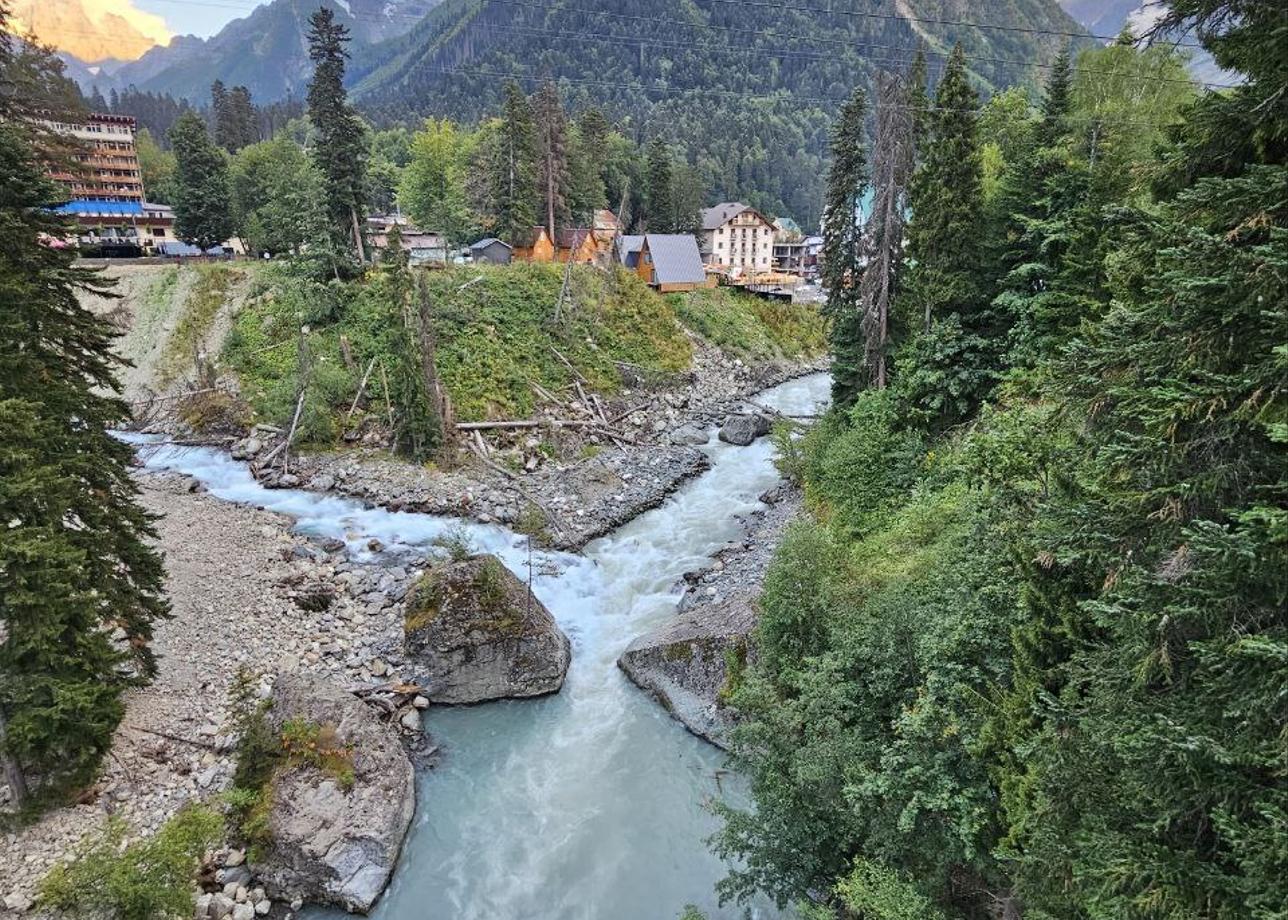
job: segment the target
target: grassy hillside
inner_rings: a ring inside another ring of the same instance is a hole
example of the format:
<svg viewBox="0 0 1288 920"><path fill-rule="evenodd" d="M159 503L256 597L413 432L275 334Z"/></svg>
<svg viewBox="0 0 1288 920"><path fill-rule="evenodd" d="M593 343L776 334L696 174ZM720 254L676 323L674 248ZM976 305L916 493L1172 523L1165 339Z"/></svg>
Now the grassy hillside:
<svg viewBox="0 0 1288 920"><path fill-rule="evenodd" d="M621 361L635 374L663 378L690 369L693 347L687 326L747 361L773 360L821 352L821 325L814 308L772 305L723 291L661 297L630 273L620 272L612 279L595 269L576 267L557 323L554 317L564 276L561 266L520 264L510 266L468 267L426 273L433 302L438 370L460 420L520 418L531 414L538 403L537 386L553 392L574 383L565 358L594 390L607 395L622 389ZM383 398L379 367L393 365L393 337L399 327L380 276L342 286L302 279L281 266L261 270L258 288L236 320L224 352L224 363L239 375L243 394L262 421L288 422L295 403L302 359L311 367L305 438L323 443L336 438L340 417L353 400L361 377L373 357L377 365L368 392L378 405Z"/></svg>

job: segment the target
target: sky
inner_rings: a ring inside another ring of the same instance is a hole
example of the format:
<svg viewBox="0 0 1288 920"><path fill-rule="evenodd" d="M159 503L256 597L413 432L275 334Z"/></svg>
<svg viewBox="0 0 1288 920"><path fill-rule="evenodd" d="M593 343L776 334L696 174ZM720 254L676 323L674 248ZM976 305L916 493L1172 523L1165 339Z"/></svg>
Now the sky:
<svg viewBox="0 0 1288 920"><path fill-rule="evenodd" d="M232 19L244 17L259 4L258 0L109 0L109 4L124 8L132 7L161 16L165 21L171 32L177 35L194 34L200 37L209 37L217 32Z"/></svg>

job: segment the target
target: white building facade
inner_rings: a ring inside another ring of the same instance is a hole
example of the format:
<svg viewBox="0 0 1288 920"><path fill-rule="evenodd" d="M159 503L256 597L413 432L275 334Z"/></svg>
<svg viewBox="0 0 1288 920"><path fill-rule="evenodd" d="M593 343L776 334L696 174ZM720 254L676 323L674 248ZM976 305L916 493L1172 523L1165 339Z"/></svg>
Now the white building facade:
<svg viewBox="0 0 1288 920"><path fill-rule="evenodd" d="M743 277L772 271L775 227L765 215L750 206L737 202L726 202L704 210L702 214L702 256L707 265L726 271L733 277Z"/></svg>

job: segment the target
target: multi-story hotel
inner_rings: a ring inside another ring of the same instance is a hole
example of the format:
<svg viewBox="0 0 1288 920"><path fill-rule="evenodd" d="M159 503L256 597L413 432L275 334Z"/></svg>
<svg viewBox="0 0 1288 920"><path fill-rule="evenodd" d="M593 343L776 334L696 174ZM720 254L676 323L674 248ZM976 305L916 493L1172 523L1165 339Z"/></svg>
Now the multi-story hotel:
<svg viewBox="0 0 1288 920"><path fill-rule="evenodd" d="M735 277L749 277L772 270L772 250L775 227L767 217L755 209L739 202L726 202L704 210L702 214L702 229L701 252L706 264L728 272Z"/></svg>
<svg viewBox="0 0 1288 920"><path fill-rule="evenodd" d="M80 229L76 242L83 247L93 247L108 255L126 255L162 251L165 244L174 242L172 208L147 202L135 145L135 119L130 116L94 113L83 122L48 121L52 129L83 142L82 150L72 156L81 168L55 170L50 175L67 190L71 200L57 209L61 212L75 217Z"/></svg>

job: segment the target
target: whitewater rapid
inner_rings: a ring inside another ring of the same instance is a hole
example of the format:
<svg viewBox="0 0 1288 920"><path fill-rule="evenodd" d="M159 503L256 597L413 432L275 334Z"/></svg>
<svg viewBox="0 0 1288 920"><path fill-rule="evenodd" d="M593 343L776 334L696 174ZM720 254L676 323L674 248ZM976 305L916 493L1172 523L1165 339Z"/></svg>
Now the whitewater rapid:
<svg viewBox="0 0 1288 920"><path fill-rule="evenodd" d="M479 550L495 554L524 580L533 561L533 589L573 642L572 664L562 692L547 698L463 707L431 707L425 726L443 752L441 765L418 776L417 812L392 883L372 914L379 920L672 920L690 903L712 918L742 916L742 909L718 909L713 886L728 870L704 842L719 826L707 806L712 797L740 797L741 785L724 770L722 753L694 737L620 673L614 662L632 639L675 614L683 573L703 566L716 551L741 535L740 519L757 509L758 495L778 481L767 438L743 448L712 441L710 470L682 487L663 504L586 547L582 554L528 552L527 541L502 528L430 515L365 508L353 500L303 491L263 489L243 465L214 450L155 446L142 453L147 468L177 470L197 478L214 496L290 515L301 533L341 539L360 557L374 537L392 552L422 548L449 531L463 530ZM828 398L829 378L819 373L762 392L758 401L790 414L810 414ZM753 905L753 917L777 916L771 905ZM309 920L331 915L315 909Z"/></svg>

